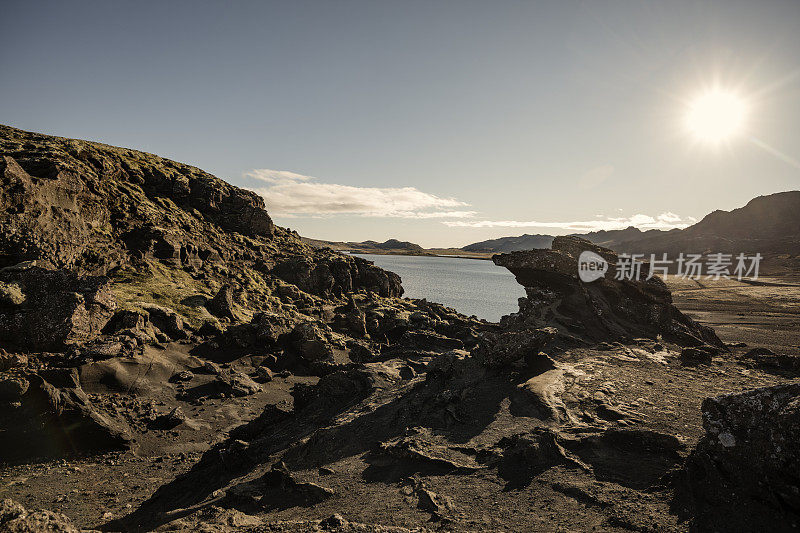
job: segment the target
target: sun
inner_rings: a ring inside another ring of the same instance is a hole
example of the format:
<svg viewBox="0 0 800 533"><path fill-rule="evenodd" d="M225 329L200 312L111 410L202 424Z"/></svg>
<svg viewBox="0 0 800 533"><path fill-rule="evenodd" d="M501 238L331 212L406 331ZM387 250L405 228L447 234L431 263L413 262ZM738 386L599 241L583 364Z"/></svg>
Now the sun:
<svg viewBox="0 0 800 533"><path fill-rule="evenodd" d="M742 133L747 115L747 106L745 100L740 96L733 92L720 89L713 89L699 95L689 104L685 119L687 129L697 140L711 144L718 144L732 139Z"/></svg>

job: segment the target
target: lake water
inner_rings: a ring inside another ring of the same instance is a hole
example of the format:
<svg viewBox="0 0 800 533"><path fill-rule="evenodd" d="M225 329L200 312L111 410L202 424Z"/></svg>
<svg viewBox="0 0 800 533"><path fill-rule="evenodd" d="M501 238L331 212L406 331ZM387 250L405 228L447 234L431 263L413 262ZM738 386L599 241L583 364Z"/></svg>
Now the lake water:
<svg viewBox="0 0 800 533"><path fill-rule="evenodd" d="M404 289L404 296L412 298L422 298L448 306L468 316L473 315L494 322L499 321L501 316L518 311L518 297L526 296L523 287L517 283L512 274L505 268L496 266L492 261L461 258L394 255L353 254L373 262L377 266L396 273L401 276Z"/></svg>

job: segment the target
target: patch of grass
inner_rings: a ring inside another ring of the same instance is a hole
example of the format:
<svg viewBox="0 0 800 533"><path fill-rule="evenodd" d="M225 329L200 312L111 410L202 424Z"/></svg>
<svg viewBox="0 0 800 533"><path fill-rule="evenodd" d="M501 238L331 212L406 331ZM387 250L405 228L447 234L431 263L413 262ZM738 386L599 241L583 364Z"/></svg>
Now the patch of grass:
<svg viewBox="0 0 800 533"><path fill-rule="evenodd" d="M140 310L139 302L150 303L170 308L186 318L194 326L201 325L206 315L201 308L188 305L182 303L186 298L200 294L209 297L213 296L215 290L204 281L196 280L183 270L165 265L159 262L151 262L145 267L138 269L127 267L118 270L111 275L112 284L111 288L117 300L118 307L122 309Z"/></svg>

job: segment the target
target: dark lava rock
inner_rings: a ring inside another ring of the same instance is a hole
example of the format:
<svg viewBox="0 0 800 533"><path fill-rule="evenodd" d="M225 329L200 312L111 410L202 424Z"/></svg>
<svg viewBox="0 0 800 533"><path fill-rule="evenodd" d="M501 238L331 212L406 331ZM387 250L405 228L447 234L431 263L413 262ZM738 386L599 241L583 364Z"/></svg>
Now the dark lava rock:
<svg viewBox="0 0 800 533"><path fill-rule="evenodd" d="M191 328L186 324L181 316L172 309L162 306L154 304L145 303L141 306L148 312L150 321L155 327L172 340L179 340L188 338L191 332Z"/></svg>
<svg viewBox="0 0 800 533"><path fill-rule="evenodd" d="M268 491L261 499L261 505L267 507L286 507L292 505L312 506L325 500L336 494L333 490L311 482L298 482L290 472L283 462L278 462L259 480Z"/></svg>
<svg viewBox="0 0 800 533"><path fill-rule="evenodd" d="M225 230L256 237L270 238L276 230L264 207L264 199L254 192L238 188L196 168L140 152L94 143L31 133L0 125L0 152L7 154L0 158L0 179L3 185L0 194L0 266L35 258L46 259L56 265L88 272L104 272L127 261L123 235L137 227L144 228L150 222L141 210L143 199L166 197L180 210ZM192 252L191 246L166 240L155 237L149 241L154 242L157 253L173 248L178 259ZM137 217L144 218L135 225L128 222ZM146 234L137 240L147 242Z"/></svg>
<svg viewBox="0 0 800 533"><path fill-rule="evenodd" d="M261 386L244 373L229 369L225 369L220 371L215 382L216 387L220 394L230 396L241 397L251 395L261 391Z"/></svg>
<svg viewBox="0 0 800 533"><path fill-rule="evenodd" d="M275 265L271 273L284 281L294 284L305 292L325 297L340 296L362 289L387 297L400 297L403 292L400 278L397 274L377 268L373 263L362 258L322 250L313 256L291 256Z"/></svg>
<svg viewBox="0 0 800 533"><path fill-rule="evenodd" d="M800 356L796 355L778 354L767 348L760 347L750 350L739 358L739 363L745 366L766 369L795 370L800 370Z"/></svg>
<svg viewBox="0 0 800 533"><path fill-rule="evenodd" d="M547 345L558 337L557 329L550 327L545 328L529 329L518 331L508 331L497 334L489 333L485 334L478 345L472 353L482 361L487 367L500 367L508 365L516 361L523 360L530 365L538 366L539 354Z"/></svg>
<svg viewBox="0 0 800 533"><path fill-rule="evenodd" d="M235 320L233 294L233 288L229 285L225 284L212 299L206 302L205 306L211 314L221 318L226 318L230 320Z"/></svg>
<svg viewBox="0 0 800 533"><path fill-rule="evenodd" d="M687 366L702 364L706 365L711 364L713 356L718 354L722 351L718 348L713 346L699 346L697 347L691 347L683 348L680 354L680 360L682 365Z"/></svg>
<svg viewBox="0 0 800 533"><path fill-rule="evenodd" d="M130 438L126 427L95 410L86 394L78 387L63 389L57 389L36 374L26 376L31 385L18 402L6 403L0 402L0 459L11 461L40 457L57 457L125 449L129 446Z"/></svg>
<svg viewBox="0 0 800 533"><path fill-rule="evenodd" d="M508 268L526 289L527 298L520 298L520 312L505 318L502 323L507 329L525 329L534 327L553 326L561 332L577 336L594 343L605 341L663 337L684 345L712 345L728 350L711 328L701 325L681 313L672 303L671 293L659 277L646 278L647 269L643 267L641 276L631 279L615 280L613 273L617 259L615 252L598 246L577 236L555 237L551 250L531 250L493 256L495 264ZM578 259L581 251L592 251L610 263L608 275L588 284L578 278Z"/></svg>
<svg viewBox="0 0 800 533"><path fill-rule="evenodd" d="M116 303L107 278L100 276L81 277L73 272L65 270L50 270L36 266L20 265L0 271L0 281L19 287L25 298L20 304L0 306L0 343L20 349L54 351L63 349L72 344L89 341L98 335L114 313Z"/></svg>
<svg viewBox="0 0 800 533"><path fill-rule="evenodd" d="M242 356L255 352L267 352L284 340L288 340L288 334L293 330L293 322L288 317L273 313L257 313L249 323L234 325L215 335L209 340L196 347L192 353L219 362L228 362Z"/></svg>
<svg viewBox="0 0 800 533"><path fill-rule="evenodd" d="M29 382L24 377L18 376L0 376L0 402L6 401L16 401L29 389Z"/></svg>
<svg viewBox="0 0 800 533"><path fill-rule="evenodd" d="M362 341L351 340L347 342L347 346L350 360L356 363L363 363L371 361L376 357L376 354L370 346Z"/></svg>
<svg viewBox="0 0 800 533"><path fill-rule="evenodd" d="M351 369L347 370L337 370L322 377L316 385L296 384L291 392L294 399L294 408L295 412L302 410L313 404L315 408L324 408L349 404L366 397L373 388L375 381L374 375L370 372L360 369Z"/></svg>
<svg viewBox="0 0 800 533"><path fill-rule="evenodd" d="M302 359L308 362L325 361L333 361L333 349L330 345L326 336L318 324L311 322L305 322L297 325L291 333L293 346Z"/></svg>
<svg viewBox="0 0 800 533"><path fill-rule="evenodd" d="M458 339L451 338L433 331L420 330L416 331L408 331L404 333L400 339L401 343L409 347L427 350L446 350L463 349L464 345L462 341Z"/></svg>
<svg viewBox="0 0 800 533"><path fill-rule="evenodd" d="M10 499L2 499L0 503L0 530L9 533L26 533L47 532L70 533L78 533L79 529L73 525L69 518L62 514L44 510L38 511L28 511L20 504Z"/></svg>
<svg viewBox="0 0 800 533"><path fill-rule="evenodd" d="M705 399L702 405L703 423L706 432L684 463L683 468L675 477L677 509L686 517L692 516L694 528L701 531L796 531L800 526L800 448L797 444L797 437L800 433L800 384L787 384Z"/></svg>

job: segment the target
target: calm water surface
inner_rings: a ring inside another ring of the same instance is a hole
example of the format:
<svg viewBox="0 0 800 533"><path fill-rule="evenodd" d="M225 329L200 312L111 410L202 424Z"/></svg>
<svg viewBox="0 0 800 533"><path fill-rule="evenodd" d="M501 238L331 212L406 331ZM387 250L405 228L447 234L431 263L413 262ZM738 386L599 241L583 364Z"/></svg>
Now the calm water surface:
<svg viewBox="0 0 800 533"><path fill-rule="evenodd" d="M499 321L500 317L518 310L517 299L525 295L522 286L517 283L511 273L505 268L496 266L492 261L460 258L393 255L353 254L373 262L380 267L394 272L401 276L405 296L412 298L422 298L451 307L468 316L473 315L491 321Z"/></svg>

